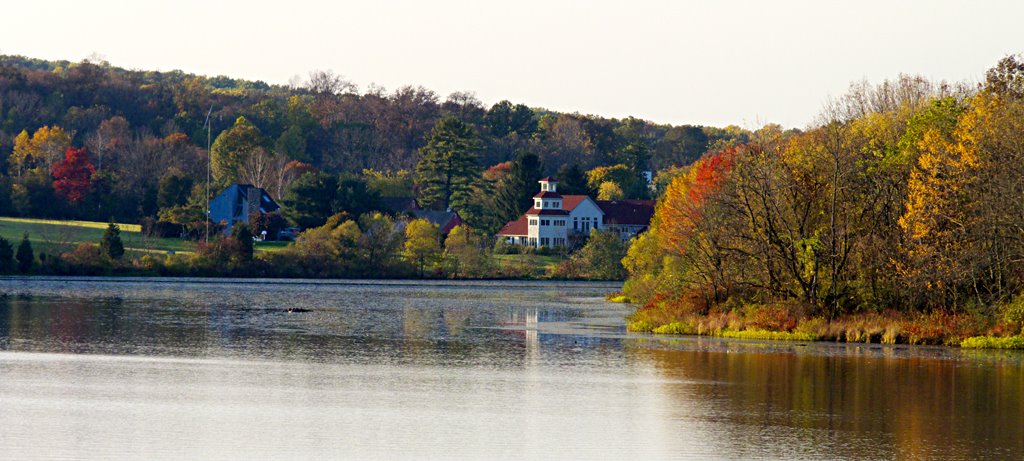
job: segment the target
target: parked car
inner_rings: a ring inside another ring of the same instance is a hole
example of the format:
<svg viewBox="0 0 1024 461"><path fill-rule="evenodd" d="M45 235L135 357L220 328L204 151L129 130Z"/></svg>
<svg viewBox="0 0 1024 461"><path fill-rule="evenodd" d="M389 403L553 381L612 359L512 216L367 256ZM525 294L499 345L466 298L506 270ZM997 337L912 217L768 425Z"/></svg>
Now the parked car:
<svg viewBox="0 0 1024 461"><path fill-rule="evenodd" d="M301 229L297 227L290 227L283 229L278 232L278 241L291 241L295 240L301 231Z"/></svg>

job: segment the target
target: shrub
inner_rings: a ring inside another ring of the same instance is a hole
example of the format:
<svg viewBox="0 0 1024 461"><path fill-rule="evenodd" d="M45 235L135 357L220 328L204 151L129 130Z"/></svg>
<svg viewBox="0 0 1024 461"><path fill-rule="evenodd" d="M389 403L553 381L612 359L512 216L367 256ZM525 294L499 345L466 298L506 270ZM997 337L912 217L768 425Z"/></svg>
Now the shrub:
<svg viewBox="0 0 1024 461"><path fill-rule="evenodd" d="M17 250L16 256L17 264L17 268L19 272L26 273L31 269L35 258L31 244L29 240L29 234L25 232Z"/></svg>
<svg viewBox="0 0 1024 461"><path fill-rule="evenodd" d="M1006 337L978 336L967 338L960 343L961 347L968 348L1006 349L1024 349L1024 335L1017 335L1019 336Z"/></svg>

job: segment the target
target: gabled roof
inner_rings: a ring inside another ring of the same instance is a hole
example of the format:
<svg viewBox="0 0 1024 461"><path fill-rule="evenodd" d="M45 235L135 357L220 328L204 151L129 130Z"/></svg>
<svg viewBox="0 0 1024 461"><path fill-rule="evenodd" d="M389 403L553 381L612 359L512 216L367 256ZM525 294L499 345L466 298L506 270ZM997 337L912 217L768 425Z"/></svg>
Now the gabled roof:
<svg viewBox="0 0 1024 461"><path fill-rule="evenodd" d="M221 200L226 199L233 205L244 203L250 193L256 193L260 194L260 211L267 213L277 211L280 207L269 195L264 189L256 187L250 184L232 184L214 198L213 200Z"/></svg>
<svg viewBox="0 0 1024 461"><path fill-rule="evenodd" d="M541 209L531 208L525 212L525 215L559 215L564 216L569 214L568 210L560 209Z"/></svg>
<svg viewBox="0 0 1024 461"><path fill-rule="evenodd" d="M557 180L553 177L550 176L542 178L537 182L557 182Z"/></svg>
<svg viewBox="0 0 1024 461"><path fill-rule="evenodd" d="M552 199L557 198L561 198L563 197L559 194L555 192L547 191L542 191L535 195L534 198L545 198Z"/></svg>
<svg viewBox="0 0 1024 461"><path fill-rule="evenodd" d="M425 219L433 224L437 225L442 233L449 231L461 222L461 220L456 212L450 211L420 210L413 210L410 214L420 219Z"/></svg>
<svg viewBox="0 0 1024 461"><path fill-rule="evenodd" d="M419 209L414 197L384 197L379 199L381 211L385 211L393 213L403 213L415 211L415 210Z"/></svg>
<svg viewBox="0 0 1024 461"><path fill-rule="evenodd" d="M524 236L528 235L528 217L524 214L517 220L508 222L498 233L498 235L515 236Z"/></svg>
<svg viewBox="0 0 1024 461"><path fill-rule="evenodd" d="M578 205L589 198L588 196L584 195L562 195L563 202L562 200L563 209L570 211L574 210Z"/></svg>
<svg viewBox="0 0 1024 461"><path fill-rule="evenodd" d="M618 201L597 201L598 205L605 214L604 219L604 224L643 225L649 225L654 213L655 200L620 200Z"/></svg>

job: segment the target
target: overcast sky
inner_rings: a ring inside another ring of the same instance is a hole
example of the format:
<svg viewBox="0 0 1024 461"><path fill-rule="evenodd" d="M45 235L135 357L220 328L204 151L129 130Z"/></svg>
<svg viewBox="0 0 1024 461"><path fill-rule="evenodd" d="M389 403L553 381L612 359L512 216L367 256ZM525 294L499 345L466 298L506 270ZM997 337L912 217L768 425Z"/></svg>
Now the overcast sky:
<svg viewBox="0 0 1024 461"><path fill-rule="evenodd" d="M801 128L811 121L828 97L842 95L852 81L864 79L875 82L907 73L953 81L977 81L1001 56L1024 51L1024 1L762 1L482 1L231 1L201 0L149 1L51 0L44 2L18 1L6 6L0 30L0 53L78 61L95 53L120 67L153 70L179 69L196 74L223 75L283 84L314 69L331 69L364 88L373 82L390 90L405 84L423 85L444 97L453 91L472 91L487 105L503 99L556 110L614 117L632 116L671 124L739 125L751 129L768 122Z"/></svg>

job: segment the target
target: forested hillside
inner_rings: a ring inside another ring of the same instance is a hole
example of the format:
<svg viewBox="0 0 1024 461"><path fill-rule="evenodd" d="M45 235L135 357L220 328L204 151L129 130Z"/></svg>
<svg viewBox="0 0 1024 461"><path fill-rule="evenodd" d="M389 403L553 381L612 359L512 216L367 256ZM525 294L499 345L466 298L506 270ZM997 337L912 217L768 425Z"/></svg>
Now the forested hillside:
<svg viewBox="0 0 1024 461"><path fill-rule="evenodd" d="M633 118L619 120L587 115L557 113L504 101L486 107L470 93L456 93L443 97L426 88L409 86L390 90L373 86L363 89L330 72L312 72L304 82L283 86L229 78L121 69L102 62L49 62L17 56L0 56L0 155L4 158L0 188L0 215L140 222L145 217L180 223L202 219L207 159L206 116L210 112L214 190L234 181L249 182L265 188L278 200L301 203L301 192L342 186L341 203L327 203L313 221L321 223L334 212L362 210L373 205L351 203L351 193L369 189L371 198L419 195L425 205L439 208L464 206L465 193L500 196L501 182L516 157L535 156L538 162L530 168L544 174L564 173L579 178L598 167L610 167L590 174L593 193L605 182L627 182L606 187L609 194L642 195L647 189L630 183L641 170L660 170L690 163L711 147L746 141L748 133L735 127L668 126ZM454 128L462 139L462 164L457 171L436 171L423 157L448 152L429 142L442 143ZM476 226L493 230L507 216L493 211L513 204L475 203L481 209L465 211ZM516 186L532 188L503 192L505 196L521 196L536 186L520 179ZM306 186L288 197L290 185L306 174ZM442 175L455 189L440 191L433 186Z"/></svg>

